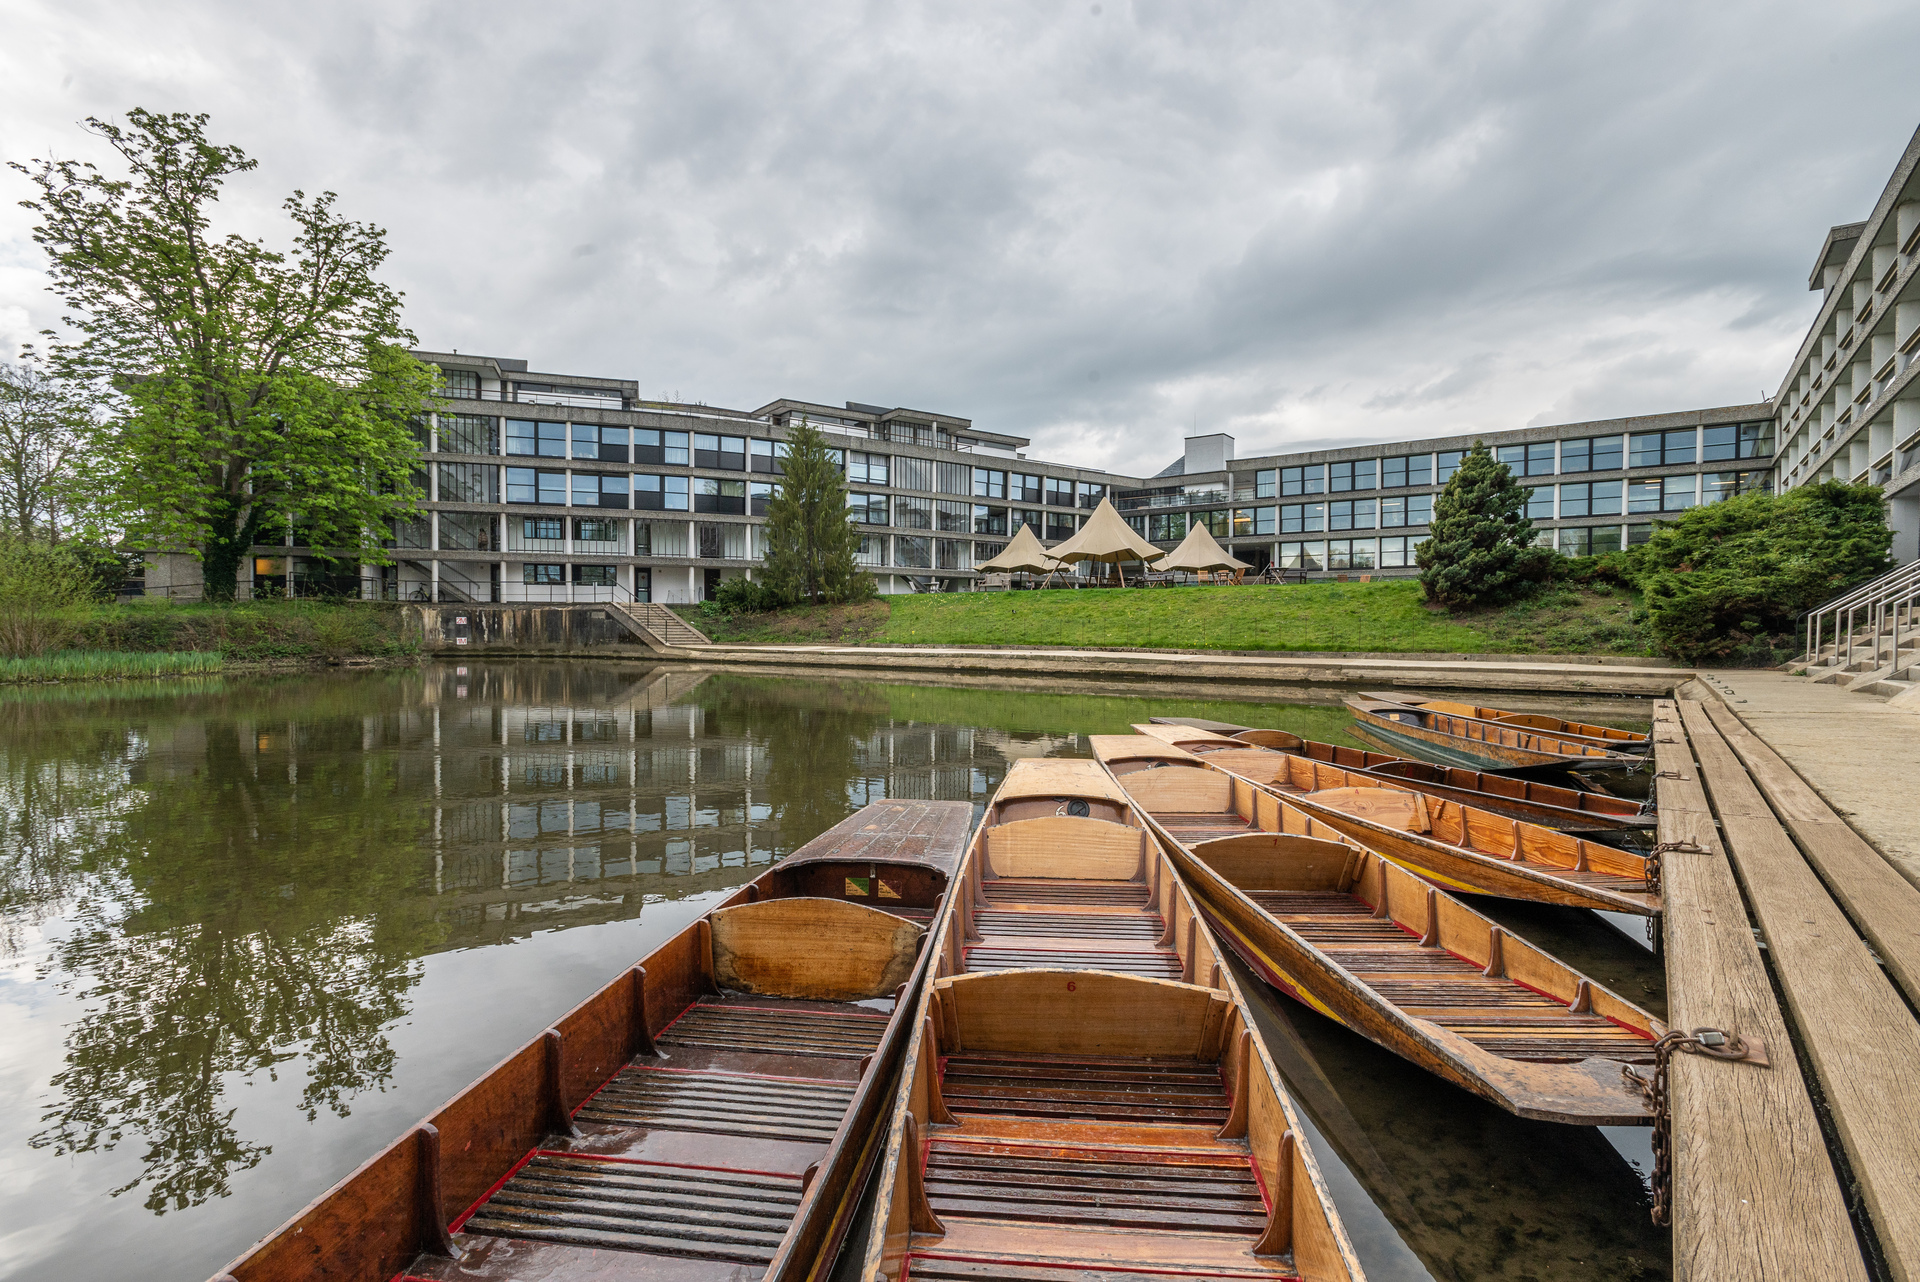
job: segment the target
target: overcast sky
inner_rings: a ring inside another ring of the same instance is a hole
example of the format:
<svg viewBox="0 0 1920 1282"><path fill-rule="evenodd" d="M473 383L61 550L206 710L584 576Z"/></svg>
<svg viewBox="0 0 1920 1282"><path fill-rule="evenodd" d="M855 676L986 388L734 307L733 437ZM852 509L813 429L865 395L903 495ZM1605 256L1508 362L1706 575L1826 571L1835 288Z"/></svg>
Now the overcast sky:
<svg viewBox="0 0 1920 1282"><path fill-rule="evenodd" d="M535 369L637 378L643 392L751 409L779 396L933 408L1032 439L1041 457L1156 471L1192 430L1233 432L1241 455L1310 443L1355 443L1748 402L1772 393L1818 302L1805 282L1826 227L1866 216L1920 118L1920 4L1269 3L765 4L205 3L0 0L0 156L92 155L77 121L134 107L210 112L214 138L240 144L262 164L233 185L220 216L278 239L277 202L291 188L338 190L343 212L390 228L389 270L423 346L529 359ZM11 346L57 318L15 174L0 212L0 342Z"/></svg>

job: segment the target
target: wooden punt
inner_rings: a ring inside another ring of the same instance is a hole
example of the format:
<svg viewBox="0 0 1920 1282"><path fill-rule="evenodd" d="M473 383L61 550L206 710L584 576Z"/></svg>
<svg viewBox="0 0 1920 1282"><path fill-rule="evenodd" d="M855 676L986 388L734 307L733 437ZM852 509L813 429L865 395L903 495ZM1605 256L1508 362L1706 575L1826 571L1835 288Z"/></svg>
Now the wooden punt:
<svg viewBox="0 0 1920 1282"><path fill-rule="evenodd" d="M1153 1278L1356 1281L1363 1274L1277 1071L1209 931L1158 838L1145 827L1119 787L1092 761L1029 759L1015 762L978 830L929 948L933 969L914 1014L905 1078L889 1126L859 1278L873 1282L1149 1282Z"/></svg>
<svg viewBox="0 0 1920 1282"><path fill-rule="evenodd" d="M1572 740L1525 728L1456 714L1373 695L1364 695L1344 700L1356 716L1355 730L1391 749L1445 764L1500 771L1528 768L1552 767L1572 771L1634 769L1643 766L1642 748L1615 751L1583 740Z"/></svg>
<svg viewBox="0 0 1920 1282"><path fill-rule="evenodd" d="M1587 1125L1645 1124L1651 1120L1639 1091L1623 1079L1622 1065L1651 1063L1653 1040L1667 1031L1660 1021L1356 841L1275 830L1218 836L1217 807L1231 801L1233 778L1201 767L1178 765L1121 774L1121 786L1171 849L1178 870L1197 894L1215 934L1276 988L1441 1077L1526 1118Z"/></svg>
<svg viewBox="0 0 1920 1282"><path fill-rule="evenodd" d="M1219 748L1198 754L1148 735L1091 737L1094 754L1118 776L1148 768L1197 766L1232 777L1239 786L1224 792L1216 785L1219 803L1205 823L1216 836L1273 831L1348 837L1446 890L1652 916L1660 912L1659 896L1647 892L1645 856L1414 792L1383 780L1287 753L1224 741Z"/></svg>
<svg viewBox="0 0 1920 1282"><path fill-rule="evenodd" d="M1450 701L1436 700L1394 693L1363 693L1359 697L1467 720L1534 731L1569 742L1582 743L1619 752L1644 753L1650 748L1650 734L1561 719L1541 714L1525 713Z"/></svg>
<svg viewBox="0 0 1920 1282"><path fill-rule="evenodd" d="M1398 757L1391 754L1306 740L1285 731L1242 727L1195 718L1156 717L1135 729L1181 747L1212 742L1208 737L1187 735L1186 731L1198 730L1246 744L1276 749L1371 776L1429 795L1457 801L1504 817L1524 820L1568 832L1596 832L1653 828L1657 819L1632 799L1525 779Z"/></svg>
<svg viewBox="0 0 1920 1282"><path fill-rule="evenodd" d="M530 1279L666 1279L672 1282L824 1279L841 1244L878 1151L926 966L922 946L968 843L973 808L966 802L888 801L865 807L745 886L561 1018L231 1264L221 1278L244 1282Z"/></svg>

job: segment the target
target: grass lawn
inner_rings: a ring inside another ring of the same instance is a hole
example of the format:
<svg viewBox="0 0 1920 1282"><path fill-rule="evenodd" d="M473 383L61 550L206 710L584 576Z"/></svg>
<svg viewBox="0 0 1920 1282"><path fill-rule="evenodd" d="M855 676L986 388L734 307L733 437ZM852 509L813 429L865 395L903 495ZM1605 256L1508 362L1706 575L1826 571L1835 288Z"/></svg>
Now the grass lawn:
<svg viewBox="0 0 1920 1282"><path fill-rule="evenodd" d="M1016 645L1291 651L1650 654L1647 634L1633 619L1635 600L1617 589L1550 589L1529 602L1502 610L1456 614L1428 609L1414 580L1367 583L1318 582L1301 585L976 593L899 596L843 607L800 608L767 614L712 617L693 607L682 612L716 641L775 644L808 643L941 645Z"/></svg>

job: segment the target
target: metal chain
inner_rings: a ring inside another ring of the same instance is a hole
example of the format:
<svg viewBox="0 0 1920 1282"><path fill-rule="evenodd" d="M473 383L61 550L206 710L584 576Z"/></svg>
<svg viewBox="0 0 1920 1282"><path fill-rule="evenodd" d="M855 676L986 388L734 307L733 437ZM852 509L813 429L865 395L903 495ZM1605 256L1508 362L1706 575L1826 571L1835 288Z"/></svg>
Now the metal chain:
<svg viewBox="0 0 1920 1282"><path fill-rule="evenodd" d="M1645 859L1644 873L1645 879L1645 893L1657 896L1661 894L1661 855L1666 852L1698 853L1703 854L1711 853L1690 840L1661 842L1654 846Z"/></svg>
<svg viewBox="0 0 1920 1282"><path fill-rule="evenodd" d="M1668 1075L1670 1056L1677 1050L1728 1060L1741 1060L1748 1055L1748 1045L1738 1034L1704 1026L1689 1032L1674 1029L1654 1042L1655 1063L1651 1077L1644 1076L1629 1065L1621 1068L1626 1081L1641 1092L1653 1117L1652 1142L1655 1164L1651 1184L1652 1203L1650 1211L1653 1224L1664 1227L1670 1222L1671 1198L1671 1106Z"/></svg>

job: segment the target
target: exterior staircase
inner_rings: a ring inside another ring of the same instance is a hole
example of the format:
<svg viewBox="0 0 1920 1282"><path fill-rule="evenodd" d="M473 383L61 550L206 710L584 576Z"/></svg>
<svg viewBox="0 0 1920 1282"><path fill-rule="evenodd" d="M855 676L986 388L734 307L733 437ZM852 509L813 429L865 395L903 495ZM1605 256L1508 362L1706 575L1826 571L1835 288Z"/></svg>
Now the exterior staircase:
<svg viewBox="0 0 1920 1282"><path fill-rule="evenodd" d="M1809 613L1806 619L1807 651L1803 658L1787 665L1789 672L1802 673L1812 681L1887 698L1902 694L1920 683L1920 672L1913 666L1920 657L1920 561L1914 561L1850 591Z"/></svg>
<svg viewBox="0 0 1920 1282"><path fill-rule="evenodd" d="M711 640L666 606L656 603L616 602L612 606L629 626L653 643L656 648L684 648L712 645Z"/></svg>

